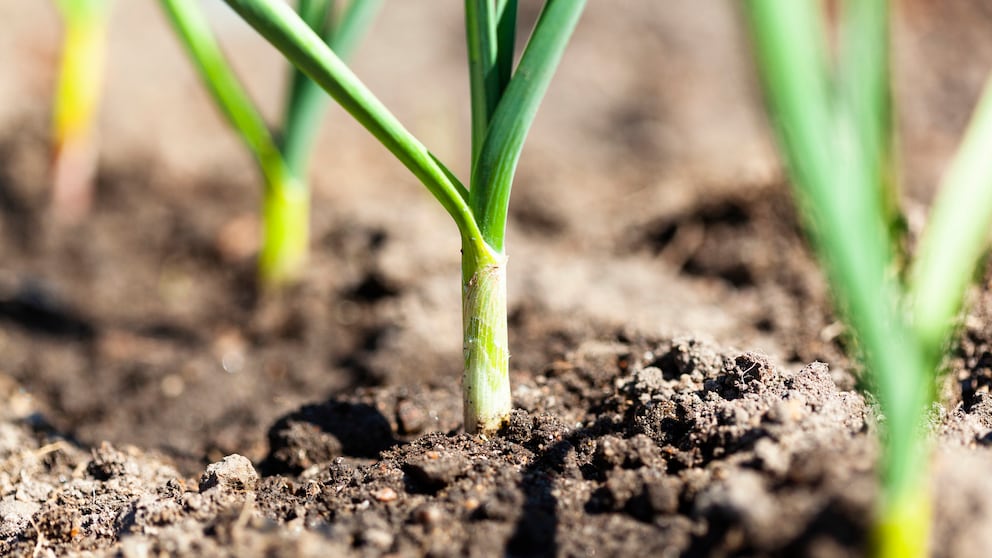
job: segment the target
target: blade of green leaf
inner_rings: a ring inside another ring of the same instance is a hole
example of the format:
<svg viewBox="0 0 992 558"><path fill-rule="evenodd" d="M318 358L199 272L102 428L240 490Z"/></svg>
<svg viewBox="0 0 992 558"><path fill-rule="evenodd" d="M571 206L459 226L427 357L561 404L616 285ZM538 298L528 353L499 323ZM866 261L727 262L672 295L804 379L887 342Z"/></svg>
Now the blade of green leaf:
<svg viewBox="0 0 992 558"><path fill-rule="evenodd" d="M497 0L496 13L496 35L498 56L497 61L498 89L501 97L512 77L515 47L518 0Z"/></svg>
<svg viewBox="0 0 992 558"><path fill-rule="evenodd" d="M943 179L910 274L910 298L913 318L919 337L931 354L939 355L954 325L954 320L961 308L965 291L976 271L988 245L988 233L992 224L992 158L988 155L992 142L992 79L989 79L962 142Z"/></svg>
<svg viewBox="0 0 992 558"><path fill-rule="evenodd" d="M467 201L468 192L426 147L412 135L315 33L299 17L289 6L278 0L225 0L239 15L328 93L407 167L427 188L454 219L464 239L479 245L480 250L484 249L484 242Z"/></svg>
<svg viewBox="0 0 992 558"><path fill-rule="evenodd" d="M110 6L111 0L57 0L56 5L61 11L65 17L77 20L95 19L98 20L103 18Z"/></svg>
<svg viewBox="0 0 992 558"><path fill-rule="evenodd" d="M351 0L341 17L340 22L334 26L333 33L326 41L333 51L343 60L347 59L351 56L359 41L370 27L384 0Z"/></svg>
<svg viewBox="0 0 992 558"><path fill-rule="evenodd" d="M476 163L484 142L490 121L511 78L513 63L517 0L502 0L496 4L491 0L465 0L466 31L470 81L472 129L472 166Z"/></svg>
<svg viewBox="0 0 992 558"><path fill-rule="evenodd" d="M336 4L336 0L298 0L296 10L300 17L309 27L322 36L326 35L329 29L333 26L332 17Z"/></svg>
<svg viewBox="0 0 992 558"><path fill-rule="evenodd" d="M905 227L898 204L899 195L893 161L892 109L889 68L889 13L887 0L843 0L841 16L840 54L838 64L838 90L842 98L839 108L849 111L862 163L855 169L867 173L860 181L877 189L881 198L879 202L887 228L892 251L903 259L902 250Z"/></svg>
<svg viewBox="0 0 992 558"><path fill-rule="evenodd" d="M833 110L824 32L818 3L787 0L748 0L744 5L752 31L754 50L763 77L768 105L801 204L840 307L861 343L887 419L887 452L883 466L888 495L898 497L918 489L919 475L925 461L921 457L920 420L930 396L928 368L898 307L899 291L887 274L890 258L875 184L865 182L869 174L864 171L850 110Z"/></svg>
<svg viewBox="0 0 992 558"><path fill-rule="evenodd" d="M326 94L295 66L291 68L290 84L286 100L281 142L281 150L289 168L298 179L298 184L306 184L304 179L309 162L309 157L326 104ZM302 20L312 29L321 36L331 35L331 14L335 5L334 0L299 0L297 10Z"/></svg>
<svg viewBox="0 0 992 558"><path fill-rule="evenodd" d="M184 45L190 53L200 74L208 89L232 124L237 130L257 159L266 178L267 185L283 183L283 174L288 172L279 150L265 122L227 63L196 0L162 0L162 4L178 32Z"/></svg>
<svg viewBox="0 0 992 558"><path fill-rule="evenodd" d="M499 88L499 76L496 69L499 55L496 28L496 14L492 0L465 0L465 15L466 41L469 65L471 112L471 120L472 164L474 165L482 148L490 119L497 105L502 92Z"/></svg>
<svg viewBox="0 0 992 558"><path fill-rule="evenodd" d="M328 99L322 88L294 66L292 70L290 89L286 104L281 148L286 161L294 175L303 183L318 130ZM358 42L371 24L383 0L351 0L338 23L334 23L332 15L335 5L334 0L301 0L298 9L302 20L321 37L342 60L348 59Z"/></svg>
<svg viewBox="0 0 992 558"><path fill-rule="evenodd" d="M517 68L491 119L479 158L473 169L470 194L471 207L480 220L480 227L487 243L502 254L504 247L507 209L513 178L524 142L549 84L584 8L586 0L548 0L537 22Z"/></svg>

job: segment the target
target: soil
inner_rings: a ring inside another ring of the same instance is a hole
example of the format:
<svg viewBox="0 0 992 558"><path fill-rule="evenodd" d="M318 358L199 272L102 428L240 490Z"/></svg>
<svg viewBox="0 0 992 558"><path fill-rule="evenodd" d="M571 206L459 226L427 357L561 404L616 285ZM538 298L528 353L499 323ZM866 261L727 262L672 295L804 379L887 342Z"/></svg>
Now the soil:
<svg viewBox="0 0 992 558"><path fill-rule="evenodd" d="M510 424L491 439L466 435L461 428L458 247L451 222L408 174L343 114L332 110L315 159L312 263L300 285L279 294L261 294L254 283L259 181L247 156L213 111L153 3L119 2L114 19L95 206L80 225L59 225L48 218L47 98L57 51L57 18L47 3L0 5L0 544L0 554L16 556L855 556L865 554L875 501L878 411L858 387L862 372L845 354L847 340L804 236L770 141L732 2L658 4L644 1L620 9L592 1L531 135L518 174L510 216L510 319L514 413ZM980 2L956 2L938 14L924 2L898 3L896 69L907 183L904 202L912 232L920 230L935 180L954 146L992 57L992 39L973 31L992 16ZM976 287L943 383L944 403L932 411L935 556L983 556L992 543L992 396L992 288ZM355 61L356 71L458 174L465 175L467 116L459 8L411 0L389 4ZM238 67L269 115L277 114L283 67L268 47L218 5L211 15ZM663 51L649 73L633 63ZM522 3L523 23L537 16L530 3Z"/></svg>

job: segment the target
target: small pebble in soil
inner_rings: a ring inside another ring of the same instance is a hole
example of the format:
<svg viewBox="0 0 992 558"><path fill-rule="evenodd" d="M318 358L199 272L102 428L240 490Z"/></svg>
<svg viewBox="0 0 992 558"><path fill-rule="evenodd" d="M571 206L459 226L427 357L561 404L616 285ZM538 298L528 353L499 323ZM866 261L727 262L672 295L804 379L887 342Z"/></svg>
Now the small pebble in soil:
<svg viewBox="0 0 992 558"><path fill-rule="evenodd" d="M420 433L424 429L427 419L427 414L421 406L409 400L400 400L396 406L396 417L400 432L407 435Z"/></svg>
<svg viewBox="0 0 992 558"><path fill-rule="evenodd" d="M241 492L254 490L259 480L259 476L248 459L238 454L231 454L219 462L209 465L200 479L200 493L216 488Z"/></svg>
<svg viewBox="0 0 992 558"><path fill-rule="evenodd" d="M380 502L389 502L394 501L399 497L395 490L389 487L383 487L385 488L378 489L371 492L372 497L376 500Z"/></svg>

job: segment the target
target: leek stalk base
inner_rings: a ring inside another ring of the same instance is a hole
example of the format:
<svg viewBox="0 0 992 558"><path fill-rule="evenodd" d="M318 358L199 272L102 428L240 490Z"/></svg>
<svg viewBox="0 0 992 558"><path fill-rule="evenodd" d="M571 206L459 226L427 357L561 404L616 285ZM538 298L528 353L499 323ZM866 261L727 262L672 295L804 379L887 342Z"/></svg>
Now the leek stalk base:
<svg viewBox="0 0 992 558"><path fill-rule="evenodd" d="M265 193L263 201L263 236L258 265L260 281L263 287L269 290L293 283L301 277L307 265L309 238L309 223L310 201L307 189L298 184L271 185Z"/></svg>
<svg viewBox="0 0 992 558"><path fill-rule="evenodd" d="M467 433L489 435L495 434L509 419L511 402L508 368L509 357L507 327L506 257L496 254L474 255L475 250L465 247L463 251L463 291L464 365L463 385L464 425Z"/></svg>
<svg viewBox="0 0 992 558"><path fill-rule="evenodd" d="M923 475L922 481L915 486L916 490L906 490L883 503L872 534L872 555L878 558L925 558L930 555L929 548L929 535L931 523L931 504L930 495L925 482L927 477Z"/></svg>

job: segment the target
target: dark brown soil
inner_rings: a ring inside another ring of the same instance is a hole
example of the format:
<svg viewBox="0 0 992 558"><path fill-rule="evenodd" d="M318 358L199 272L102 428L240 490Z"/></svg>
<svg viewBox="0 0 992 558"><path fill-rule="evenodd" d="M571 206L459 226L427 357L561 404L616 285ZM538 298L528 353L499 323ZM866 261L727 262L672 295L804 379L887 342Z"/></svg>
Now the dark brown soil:
<svg viewBox="0 0 992 558"><path fill-rule="evenodd" d="M458 244L448 218L388 155L343 115L332 110L314 167L313 262L300 286L264 297L254 287L258 186L250 161L213 111L151 3L117 3L96 203L91 217L75 227L57 226L47 217L47 99L57 36L54 15L45 3L0 8L0 554L19 556L854 556L864 554L875 502L877 411L856 388L859 377L775 160L731 3L591 3L526 147L510 215L510 320L515 411L510 425L489 440L461 432ZM973 30L990 16L980 3L958 2L939 15L923 1L899 3L897 82L909 101L900 105L910 227L918 231L935 180L963 124L992 53L992 38ZM992 398L992 289L976 287L944 386L946 404L933 409L934 556L985 556L992 543ZM463 176L466 164L463 49L458 8L410 0L390 4L355 67L391 108ZM269 114L276 114L283 69L270 49L221 10L213 14L238 65ZM939 78L964 51L973 58L949 86ZM665 51L648 72L633 63Z"/></svg>

